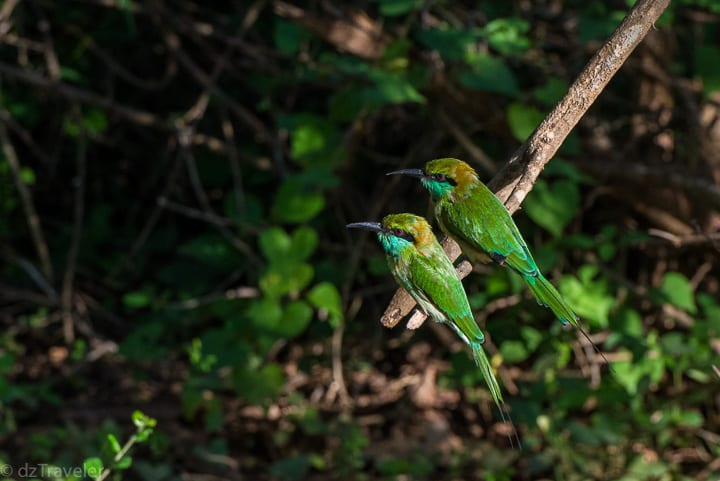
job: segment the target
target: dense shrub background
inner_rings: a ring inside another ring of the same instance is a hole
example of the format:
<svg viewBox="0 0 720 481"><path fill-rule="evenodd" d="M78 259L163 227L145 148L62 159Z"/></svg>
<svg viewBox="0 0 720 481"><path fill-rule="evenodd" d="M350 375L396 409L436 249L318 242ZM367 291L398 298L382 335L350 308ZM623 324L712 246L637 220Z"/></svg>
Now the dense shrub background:
<svg viewBox="0 0 720 481"><path fill-rule="evenodd" d="M116 445L135 431L129 416L137 409L158 420L154 433L114 469L128 480L269 479L516 479L711 480L720 477L720 377L713 372L720 350L720 215L720 7L712 0L676 0L564 144L515 218L543 269L578 312L613 365L614 376L588 345L532 301L520 280L503 269L481 265L464 283L492 354L523 443L523 450L512 450L479 375L460 342L446 328L428 323L416 331L383 329L378 319L395 288L375 240L344 229L345 224L404 210L432 216L427 196L416 183L382 174L442 156L464 157L488 181L555 103L630 7L619 1L460 2L403 0L286 3L281 1L227 2L96 0L69 2L6 0L0 3L0 250L0 462L16 471L23 464L74 467L95 456L111 467Z"/></svg>

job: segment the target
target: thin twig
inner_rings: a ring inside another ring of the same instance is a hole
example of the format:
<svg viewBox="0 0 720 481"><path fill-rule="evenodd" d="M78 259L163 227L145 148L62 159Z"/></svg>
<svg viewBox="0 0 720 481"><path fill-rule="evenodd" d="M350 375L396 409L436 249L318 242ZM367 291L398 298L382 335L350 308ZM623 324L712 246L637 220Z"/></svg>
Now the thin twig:
<svg viewBox="0 0 720 481"><path fill-rule="evenodd" d="M131 262L137 255L140 250L145 244L155 228L164 210L163 206L159 200L147 218L139 234L133 243L127 255L122 261L115 265L105 279L105 282L109 283L117 277ZM173 187L175 187L177 178L181 170L182 164L182 154L178 151L168 174L165 179L165 183L157 199L164 199L168 197Z"/></svg>
<svg viewBox="0 0 720 481"><path fill-rule="evenodd" d="M215 80L212 75L205 73L187 54L181 47L180 38L173 32L166 31L164 35L165 44L174 55L183 67L190 73L193 78L205 88L208 93L214 95L254 131L257 140L268 143L272 141L272 137L263 123L252 113L215 84ZM227 59L225 56L220 62L222 65L226 64Z"/></svg>
<svg viewBox="0 0 720 481"><path fill-rule="evenodd" d="M532 188L544 166L550 161L572 129L587 111L594 101L669 4L669 0L638 0L625 19L601 48L591 59L570 88L568 92L513 155L503 168L491 181L488 185L504 203L511 215L516 211ZM389 327L395 324L388 323L387 319L397 319L395 323L410 312L416 304L414 300L398 289L381 318L381 323ZM454 241L449 240L445 243L446 253L449 247L453 247L453 252L459 249ZM460 255L448 252L448 256L453 261Z"/></svg>
<svg viewBox="0 0 720 481"><path fill-rule="evenodd" d="M0 143L2 143L2 149L12 172L14 181L19 194L22 206L40 263L42 273L51 284L54 276L49 251L31 193L29 189L22 179L21 172L21 167L15 150L8 135L5 122L0 121Z"/></svg>
<svg viewBox="0 0 720 481"><path fill-rule="evenodd" d="M73 308L72 304L74 279L84 223L85 200L86 156L87 143L86 134L78 111L76 116L78 122L81 126L77 141L76 166L77 171L76 176L73 180L74 196L74 219L70 245L67 256L67 264L63 279L61 300L63 315L63 331L65 342L69 344L74 341L74 329Z"/></svg>
<svg viewBox="0 0 720 481"><path fill-rule="evenodd" d="M227 154L227 158L230 168L233 186L232 194L236 211L239 217L245 210L245 200L242 173L240 166L239 156L236 146L236 142L235 131L232 122L228 117L226 112L222 111L222 130L228 146Z"/></svg>
<svg viewBox="0 0 720 481"><path fill-rule="evenodd" d="M213 210L209 200L205 192L201 182L194 157L190 149L181 147L183 149L185 162L191 185L198 201L203 211L212 218L219 218ZM216 224L216 226L221 235L239 251L245 254L247 262L258 265L260 265L251 247L244 241L238 237L225 226Z"/></svg>
<svg viewBox="0 0 720 481"><path fill-rule="evenodd" d="M481 167L484 174L490 174L496 172L497 167L494 161L479 147L471 139L453 119L444 112L443 108L437 108L435 112L438 118L448 131L463 148L474 162Z"/></svg>
<svg viewBox="0 0 720 481"><path fill-rule="evenodd" d="M158 205L172 212L178 213L189 218L202 221L217 226L224 226L233 225L232 219L221 217L213 213L186 206L170 200L167 198L162 196L157 199Z"/></svg>
<svg viewBox="0 0 720 481"><path fill-rule="evenodd" d="M0 39L2 39L6 33L10 30L12 25L10 21L10 18L14 9L20 2L20 0L6 0L0 9Z"/></svg>
<svg viewBox="0 0 720 481"><path fill-rule="evenodd" d="M15 79L43 89L44 93L55 93L72 100L97 107L110 112L118 117L140 126L153 127L168 132L176 133L177 129L173 123L165 120L150 112L119 104L110 97L105 97L90 91L79 88L59 81L54 81L26 69L22 69L0 62L0 75ZM192 139L193 143L204 145L215 152L225 152L225 142L217 138L202 134L195 134Z"/></svg>

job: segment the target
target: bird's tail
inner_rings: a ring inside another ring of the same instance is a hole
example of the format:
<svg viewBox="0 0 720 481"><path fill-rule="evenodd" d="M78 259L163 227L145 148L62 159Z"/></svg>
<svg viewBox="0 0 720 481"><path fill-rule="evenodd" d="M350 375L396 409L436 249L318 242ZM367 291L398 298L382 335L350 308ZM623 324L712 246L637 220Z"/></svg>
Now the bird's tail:
<svg viewBox="0 0 720 481"><path fill-rule="evenodd" d="M536 276L524 276L525 280L536 299L538 303L551 309L554 314L561 322L564 326L570 324L579 330L586 339L593 347L596 353L600 355L613 372L615 372L604 354L599 349L579 323L579 319L572 309L564 300L555 287L540 273Z"/></svg>
<svg viewBox="0 0 720 481"><path fill-rule="evenodd" d="M505 413L502 408L504 402L499 384L494 373L492 366L482 347L481 343L476 341L471 341L470 343L476 365L480 368L481 373L489 389L499 411L503 422L509 424L512 430L512 434L508 436L512 446L515 442L520 448L520 440L511 418L509 414Z"/></svg>
<svg viewBox="0 0 720 481"><path fill-rule="evenodd" d="M564 300L556 289L542 274L538 273L537 276L524 276L525 280L538 303L551 309L555 316L560 320L563 325L571 324L575 327L579 328L578 317Z"/></svg>

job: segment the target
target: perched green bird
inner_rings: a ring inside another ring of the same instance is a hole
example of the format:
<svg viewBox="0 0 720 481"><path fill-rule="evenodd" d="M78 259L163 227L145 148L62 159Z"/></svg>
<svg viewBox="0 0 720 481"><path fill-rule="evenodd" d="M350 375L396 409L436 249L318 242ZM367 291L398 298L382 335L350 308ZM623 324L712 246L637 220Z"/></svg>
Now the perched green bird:
<svg viewBox="0 0 720 481"><path fill-rule="evenodd" d="M442 158L430 161L421 169L408 169L391 172L386 175L405 175L419 178L423 186L430 192L435 207L435 215L442 230L459 244L464 253L474 260L485 262L490 259L501 265L506 265L522 276L539 304L549 307L563 325L571 324L582 332L589 341L588 336L578 323L578 317L556 289L540 272L526 243L504 205L480 180L475 170L463 161L452 158Z"/></svg>
<svg viewBox="0 0 720 481"><path fill-rule="evenodd" d="M460 278L434 235L430 226L424 218L411 214L393 214L385 217L381 223L373 222L363 222L348 224L347 228L358 228L376 232L379 240L385 252L389 267L395 279L415 300L424 312L435 321L448 324L464 342L471 347L474 359L480 370L504 421L506 421L501 405L504 403L501 391L489 360L482 347L485 337L475 321ZM517 435L510 419L509 423L517 440Z"/></svg>

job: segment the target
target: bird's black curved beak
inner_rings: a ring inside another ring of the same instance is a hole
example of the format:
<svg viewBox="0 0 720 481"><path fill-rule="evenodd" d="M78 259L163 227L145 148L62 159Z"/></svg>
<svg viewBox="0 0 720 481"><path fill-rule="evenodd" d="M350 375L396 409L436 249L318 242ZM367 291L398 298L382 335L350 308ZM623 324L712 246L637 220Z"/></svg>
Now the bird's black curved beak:
<svg viewBox="0 0 720 481"><path fill-rule="evenodd" d="M347 224L345 228L352 228L368 230L376 232L383 232L382 225L378 222L358 222L356 223Z"/></svg>
<svg viewBox="0 0 720 481"><path fill-rule="evenodd" d="M386 173L387 176L392 175L404 175L419 178L425 177L425 172L421 169L402 169L404 170L399 170Z"/></svg>

